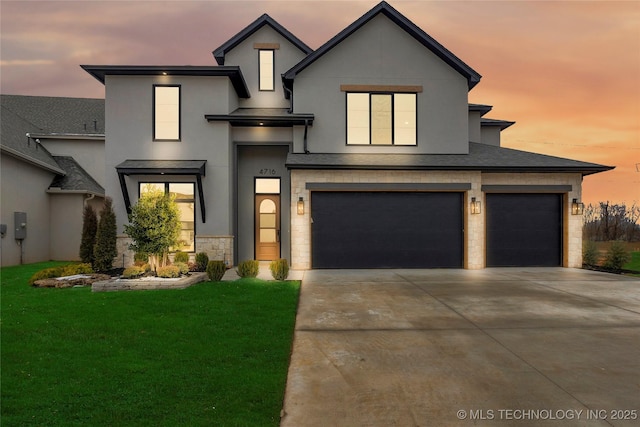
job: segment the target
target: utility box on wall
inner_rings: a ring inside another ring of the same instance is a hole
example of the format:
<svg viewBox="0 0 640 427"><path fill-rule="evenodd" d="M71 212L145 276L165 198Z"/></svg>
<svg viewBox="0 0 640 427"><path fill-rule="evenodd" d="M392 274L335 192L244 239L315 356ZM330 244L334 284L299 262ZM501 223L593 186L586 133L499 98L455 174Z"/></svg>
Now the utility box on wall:
<svg viewBox="0 0 640 427"><path fill-rule="evenodd" d="M15 228L14 226L15 234L15 240L22 240L26 239L27 229L27 216L26 212L14 212L14 220Z"/></svg>

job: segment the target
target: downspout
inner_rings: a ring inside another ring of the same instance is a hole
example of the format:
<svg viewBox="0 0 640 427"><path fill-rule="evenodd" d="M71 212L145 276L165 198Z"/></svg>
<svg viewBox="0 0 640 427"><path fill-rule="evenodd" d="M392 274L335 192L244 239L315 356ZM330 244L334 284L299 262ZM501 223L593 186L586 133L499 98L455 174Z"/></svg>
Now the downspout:
<svg viewBox="0 0 640 427"><path fill-rule="evenodd" d="M303 142L303 147L305 155L310 153L308 149L308 141L307 137L308 129L308 121L309 120L305 119L305 124Z"/></svg>
<svg viewBox="0 0 640 427"><path fill-rule="evenodd" d="M95 198L95 194L93 193L91 194L89 194L84 200L84 205L86 208L87 202L88 202L93 199Z"/></svg>
<svg viewBox="0 0 640 427"><path fill-rule="evenodd" d="M284 82L283 83L283 87L284 91L288 94L288 97L290 101L290 106L287 112L290 114L294 113L293 112L293 94L292 89L288 88Z"/></svg>

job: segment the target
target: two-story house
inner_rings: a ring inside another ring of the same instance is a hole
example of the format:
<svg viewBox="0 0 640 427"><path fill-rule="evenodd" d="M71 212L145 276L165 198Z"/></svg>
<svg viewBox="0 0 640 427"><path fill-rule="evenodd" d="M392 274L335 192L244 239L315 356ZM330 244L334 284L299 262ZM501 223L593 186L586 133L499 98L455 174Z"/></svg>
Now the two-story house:
<svg viewBox="0 0 640 427"><path fill-rule="evenodd" d="M150 185L175 194L182 213L182 250L206 253L231 264L248 259L269 260L281 257L289 259L293 268L482 268L492 266L581 266L581 185L584 175L610 170L607 166L501 148L500 132L514 123L484 118L492 107L468 103L468 92L478 84L482 76L384 1L314 51L266 14L262 16L212 52L218 66L170 66L83 65L84 69L106 86L105 191L113 198L120 232L132 205ZM121 234L118 249L125 254L129 239Z"/></svg>

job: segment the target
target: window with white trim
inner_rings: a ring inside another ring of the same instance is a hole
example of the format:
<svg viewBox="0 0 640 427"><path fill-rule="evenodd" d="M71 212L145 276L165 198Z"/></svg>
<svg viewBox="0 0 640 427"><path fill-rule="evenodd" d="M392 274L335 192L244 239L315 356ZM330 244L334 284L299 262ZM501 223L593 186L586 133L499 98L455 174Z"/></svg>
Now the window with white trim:
<svg viewBox="0 0 640 427"><path fill-rule="evenodd" d="M154 117L153 140L180 140L181 135L180 122L180 94L181 88L177 85L154 85L153 99L154 105L154 109L153 113Z"/></svg>
<svg viewBox="0 0 640 427"><path fill-rule="evenodd" d="M347 145L417 145L417 93L371 93L349 92L346 95L346 101Z"/></svg>

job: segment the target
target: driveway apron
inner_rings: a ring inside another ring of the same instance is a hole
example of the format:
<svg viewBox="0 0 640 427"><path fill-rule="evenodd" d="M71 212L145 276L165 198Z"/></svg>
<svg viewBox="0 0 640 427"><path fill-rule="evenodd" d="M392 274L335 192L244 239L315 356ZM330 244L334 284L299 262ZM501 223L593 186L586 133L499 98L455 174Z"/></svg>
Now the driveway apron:
<svg viewBox="0 0 640 427"><path fill-rule="evenodd" d="M463 270L316 270L305 272L298 311L281 426L414 426L531 425L631 426L640 424L640 279L574 269L552 268Z"/></svg>

